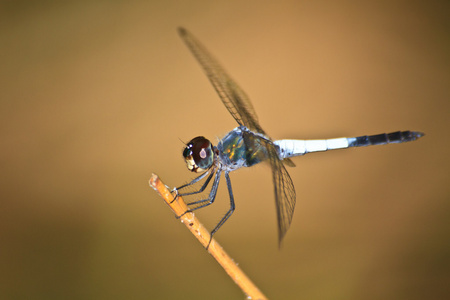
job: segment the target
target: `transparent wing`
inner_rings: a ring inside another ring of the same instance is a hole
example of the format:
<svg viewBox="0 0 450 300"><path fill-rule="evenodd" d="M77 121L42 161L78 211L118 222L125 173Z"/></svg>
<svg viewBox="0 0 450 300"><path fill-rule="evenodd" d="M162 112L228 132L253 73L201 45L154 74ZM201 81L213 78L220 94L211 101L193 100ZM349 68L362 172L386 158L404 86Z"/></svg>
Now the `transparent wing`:
<svg viewBox="0 0 450 300"><path fill-rule="evenodd" d="M223 103L239 125L243 125L252 131L263 134L267 139L260 139L267 149L267 152L272 170L276 203L279 240L280 244L291 223L294 211L296 195L293 183L282 162L290 166L295 166L293 162L289 159L280 160L275 146L267 135L259 125L255 111L247 95L225 71L218 62L198 40L185 29L179 27L179 33L186 44L203 68L207 76L214 87Z"/></svg>
<svg viewBox="0 0 450 300"><path fill-rule="evenodd" d="M292 181L282 161L278 159L277 151L275 147L271 142L267 141L266 147L269 155L269 161L271 165L273 178L275 196L277 216L279 243L281 244L283 238L290 226L294 211L296 200L296 192Z"/></svg>
<svg viewBox="0 0 450 300"><path fill-rule="evenodd" d="M184 28L179 28L179 33L182 38L195 57L203 68L207 76L214 87L225 106L240 126L241 125L245 126L250 130L265 134L257 120L257 116L251 103L247 95L236 83L219 64L218 62L198 40Z"/></svg>

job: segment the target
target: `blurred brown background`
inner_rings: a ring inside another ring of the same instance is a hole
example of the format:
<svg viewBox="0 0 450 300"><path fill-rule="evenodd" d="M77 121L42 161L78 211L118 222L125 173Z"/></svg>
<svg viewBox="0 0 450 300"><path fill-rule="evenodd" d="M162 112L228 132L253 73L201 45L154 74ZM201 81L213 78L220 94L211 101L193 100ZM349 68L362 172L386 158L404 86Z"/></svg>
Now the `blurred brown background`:
<svg viewBox="0 0 450 300"><path fill-rule="evenodd" d="M245 299L237 287L176 218L147 183L153 171L172 187L192 179L181 157L183 142L201 134L214 141L236 125L176 32L177 26L185 26L209 48L250 96L264 129L274 138L326 138L418 129L428 135L414 143L320 153L294 159L298 167L288 169L297 189L297 205L293 223L280 251L277 244L275 210L270 170L265 164L231 174L237 210L216 237L268 297L275 299L445 299L450 287L450 177L449 140L450 76L449 1L381 1L358 3L354 1L281 1L276 4L263 1L114 1L2 1L0 5L1 196L0 205L0 299ZM197 213L210 229L228 208L228 195L223 181L215 205Z"/></svg>

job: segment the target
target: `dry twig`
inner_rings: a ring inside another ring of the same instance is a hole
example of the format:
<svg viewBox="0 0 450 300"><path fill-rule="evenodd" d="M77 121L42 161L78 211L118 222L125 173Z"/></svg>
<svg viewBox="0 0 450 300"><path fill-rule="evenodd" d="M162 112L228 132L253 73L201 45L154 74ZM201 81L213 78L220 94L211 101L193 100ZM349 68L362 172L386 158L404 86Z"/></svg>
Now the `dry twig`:
<svg viewBox="0 0 450 300"><path fill-rule="evenodd" d="M210 240L210 236L209 232L198 220L193 213L185 213L188 209L182 197L178 196L174 202L174 197L167 187L162 182L157 175L153 174L149 182L151 187L157 191L177 216L181 216L180 219L205 248ZM261 292L228 255L218 243L212 238L208 251L224 269L233 280L242 290L246 294L249 299L268 299Z"/></svg>

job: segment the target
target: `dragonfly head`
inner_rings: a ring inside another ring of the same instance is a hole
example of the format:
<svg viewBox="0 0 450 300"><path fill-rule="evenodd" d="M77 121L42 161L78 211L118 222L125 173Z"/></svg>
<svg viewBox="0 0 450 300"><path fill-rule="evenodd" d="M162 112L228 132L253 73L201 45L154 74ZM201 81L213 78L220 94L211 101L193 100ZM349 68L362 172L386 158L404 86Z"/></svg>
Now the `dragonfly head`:
<svg viewBox="0 0 450 300"><path fill-rule="evenodd" d="M193 172L202 172L210 168L214 161L214 151L213 146L209 140L201 136L194 138L188 143L183 151L183 156L187 165L188 169Z"/></svg>

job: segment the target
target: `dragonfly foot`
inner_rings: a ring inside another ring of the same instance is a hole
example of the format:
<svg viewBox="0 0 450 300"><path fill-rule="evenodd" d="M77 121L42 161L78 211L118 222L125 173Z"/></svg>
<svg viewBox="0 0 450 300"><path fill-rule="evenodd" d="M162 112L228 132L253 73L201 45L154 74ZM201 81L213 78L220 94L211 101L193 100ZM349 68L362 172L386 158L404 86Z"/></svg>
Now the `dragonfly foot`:
<svg viewBox="0 0 450 300"><path fill-rule="evenodd" d="M211 235L208 243L206 247L204 248L207 250L208 250L212 240L212 235Z"/></svg>
<svg viewBox="0 0 450 300"><path fill-rule="evenodd" d="M185 212L178 216L177 215L175 216L177 220L178 219L179 219L185 215L185 214L193 212L193 211L189 209L185 211Z"/></svg>
<svg viewBox="0 0 450 300"><path fill-rule="evenodd" d="M172 193L176 192L175 193L174 199L169 203L172 203L177 200L178 196L179 196L178 189L175 187L174 187L171 192Z"/></svg>

